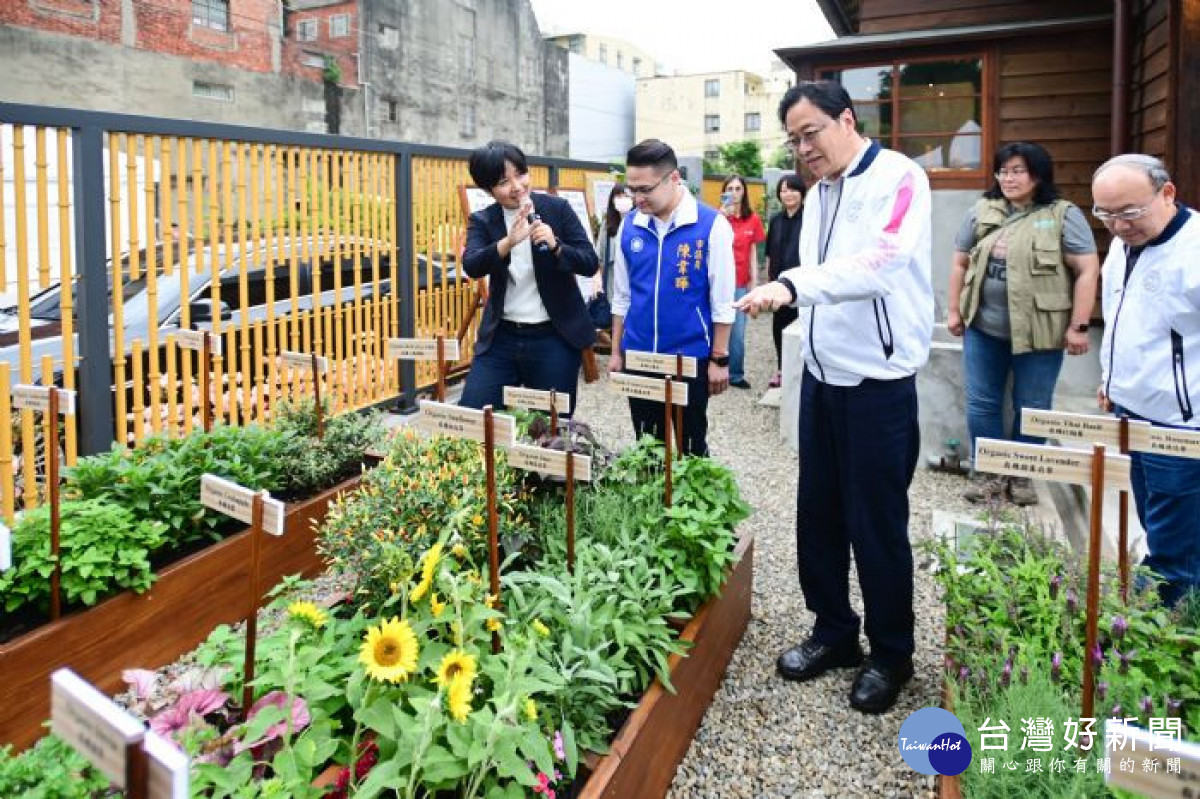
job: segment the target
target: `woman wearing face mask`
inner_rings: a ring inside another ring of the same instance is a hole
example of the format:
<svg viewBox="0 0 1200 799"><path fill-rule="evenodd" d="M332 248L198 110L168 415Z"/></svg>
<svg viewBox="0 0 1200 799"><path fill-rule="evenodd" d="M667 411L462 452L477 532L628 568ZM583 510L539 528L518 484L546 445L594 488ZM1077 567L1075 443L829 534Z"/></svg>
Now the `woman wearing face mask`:
<svg viewBox="0 0 1200 799"><path fill-rule="evenodd" d="M764 241L765 235L761 220L751 207L744 179L738 175L730 175L722 185L722 203L721 210L729 220L734 232L733 248L736 272L735 300L741 298L756 286L758 269L757 244ZM729 345L730 371L730 386L743 389L750 389L751 385L745 378L745 335L746 315L739 311L731 332Z"/></svg>
<svg viewBox="0 0 1200 799"><path fill-rule="evenodd" d="M567 201L549 195L531 194L528 168L524 153L512 143L496 140L473 151L467 164L474 183L497 200L494 204L469 216L463 268L471 278L489 277L489 297L478 330L473 359L460 404L467 407L503 407L503 386L510 385L570 393L573 408L583 351L594 343L596 338L576 277L591 278L598 270L597 255L583 227Z"/></svg>
<svg viewBox="0 0 1200 799"><path fill-rule="evenodd" d="M597 295L589 302L588 309L594 324L599 331L608 331L611 327L611 309L608 298L611 287L612 263L618 245L617 236L622 219L632 210L633 201L623 184L618 182L612 187L597 242L597 251L601 267L598 277L600 284ZM599 346L604 347L611 346L611 341L606 332L601 332Z"/></svg>
<svg viewBox="0 0 1200 799"><path fill-rule="evenodd" d="M782 271L799 266L799 238L802 221L801 211L805 192L804 183L794 172L782 175L776 186L776 195L783 209L771 217L768 226L766 244L766 264L769 280L776 280ZM782 335L784 329L798 318L798 310L790 306L782 306L773 312L773 334L777 363L777 371L769 383L770 387L781 386Z"/></svg>

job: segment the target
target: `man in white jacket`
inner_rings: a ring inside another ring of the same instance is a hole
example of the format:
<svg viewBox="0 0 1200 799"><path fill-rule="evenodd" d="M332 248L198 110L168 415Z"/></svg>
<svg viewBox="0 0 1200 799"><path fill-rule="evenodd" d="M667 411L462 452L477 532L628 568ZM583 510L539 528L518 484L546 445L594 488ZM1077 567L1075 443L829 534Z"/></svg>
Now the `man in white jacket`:
<svg viewBox="0 0 1200 799"><path fill-rule="evenodd" d="M931 197L926 173L910 159L861 136L850 97L837 82L802 83L786 92L779 109L792 151L820 181L804 207L799 266L751 292L737 306L752 314L792 304L808 333L803 350L797 537L800 586L816 619L810 638L780 655L776 667L785 679L808 680L836 667L861 666L850 689L850 705L861 712L882 713L891 708L914 669L913 559L908 536L908 490L918 458L919 436L915 372L927 361L935 312L931 276ZM863 597L870 656L865 662L859 640L860 619L850 604L849 573L853 551Z"/></svg>
<svg viewBox="0 0 1200 799"><path fill-rule="evenodd" d="M1116 236L1102 269L1102 298L1105 329L1101 352L1102 381L1098 394L1101 407L1161 426L1200 430L1196 407L1200 402L1200 218L1176 199L1176 189L1161 161L1148 155L1127 154L1114 157L1096 169L1093 180L1094 215ZM1188 590L1200 589L1200 460L1150 453L1134 453L1131 458L1131 479L1137 513L1147 533L1149 553L1144 563L1162 578L1159 594L1166 604L1176 604Z"/></svg>

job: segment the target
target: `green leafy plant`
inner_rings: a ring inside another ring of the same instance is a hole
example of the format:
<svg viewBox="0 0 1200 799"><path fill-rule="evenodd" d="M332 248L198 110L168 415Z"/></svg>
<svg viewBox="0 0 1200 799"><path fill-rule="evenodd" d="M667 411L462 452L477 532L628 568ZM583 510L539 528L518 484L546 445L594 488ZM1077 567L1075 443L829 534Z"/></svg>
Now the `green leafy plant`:
<svg viewBox="0 0 1200 799"><path fill-rule="evenodd" d="M323 438L317 439L317 420L314 401L307 400L299 403L283 403L276 410L272 426L277 433L297 443L288 452L280 471L283 479L278 491L285 497L295 497L330 487L360 471L366 450L383 436L383 429L378 412L346 413L330 417L325 409Z"/></svg>
<svg viewBox="0 0 1200 799"><path fill-rule="evenodd" d="M36 797L42 799L87 799L105 794L110 782L80 754L56 736L49 734L23 753L14 754L10 745L0 746L0 797Z"/></svg>
<svg viewBox="0 0 1200 799"><path fill-rule="evenodd" d="M92 605L111 593L126 588L139 592L147 590L153 581L149 555L164 544L166 528L161 522L139 519L127 509L104 500L65 501L61 506L60 553L62 563L61 588L64 605ZM51 553L49 507L43 506L24 515L13 530L13 569L0 573L0 593L7 613L31 605L45 611L50 601L50 578L54 568L54 559Z"/></svg>

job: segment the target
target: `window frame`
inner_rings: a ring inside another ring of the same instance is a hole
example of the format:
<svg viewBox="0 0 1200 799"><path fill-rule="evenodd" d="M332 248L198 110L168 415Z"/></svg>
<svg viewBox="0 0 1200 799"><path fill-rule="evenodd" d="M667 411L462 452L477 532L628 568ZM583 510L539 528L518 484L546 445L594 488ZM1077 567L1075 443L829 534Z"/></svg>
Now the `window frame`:
<svg viewBox="0 0 1200 799"><path fill-rule="evenodd" d="M231 0L191 0L191 25L224 33L232 32ZM223 19L218 19L218 15L223 16Z"/></svg>
<svg viewBox="0 0 1200 799"><path fill-rule="evenodd" d="M296 35L297 41L304 42L316 41L319 37L320 31L320 20L312 17L298 20L296 24ZM305 34L308 30L312 34Z"/></svg>
<svg viewBox="0 0 1200 799"><path fill-rule="evenodd" d="M704 86L704 96L706 99L711 98L720 98L721 80L718 78L705 79Z"/></svg>
<svg viewBox="0 0 1200 799"><path fill-rule="evenodd" d="M720 114L712 114L706 113L704 116L704 131L706 134L713 133L719 133L721 129L721 125ZM710 121L715 121L715 126L710 126Z"/></svg>
<svg viewBox="0 0 1200 799"><path fill-rule="evenodd" d="M351 24L351 15L347 13L332 14L328 19L329 39L344 38L350 36ZM345 25L344 32L339 33L335 31L335 22Z"/></svg>
<svg viewBox="0 0 1200 799"><path fill-rule="evenodd" d="M891 49L834 59L814 61L809 65L809 77L820 80L826 72L842 72L855 69L880 68L890 65L895 77L900 65L907 64L962 60L974 58L981 60L980 98L980 164L978 169L925 170L933 189L986 189L992 184L991 161L998 139L998 100L999 96L998 59L995 46L949 48L937 52ZM892 130L887 139L879 138L881 145L897 150L900 140L907 136L932 135L928 133L905 134L900 128L900 93L897 87L890 101L892 116Z"/></svg>
<svg viewBox="0 0 1200 799"><path fill-rule="evenodd" d="M760 132L762 128L761 112L744 112L743 127L744 132ZM752 127L750 124L752 118L754 123Z"/></svg>

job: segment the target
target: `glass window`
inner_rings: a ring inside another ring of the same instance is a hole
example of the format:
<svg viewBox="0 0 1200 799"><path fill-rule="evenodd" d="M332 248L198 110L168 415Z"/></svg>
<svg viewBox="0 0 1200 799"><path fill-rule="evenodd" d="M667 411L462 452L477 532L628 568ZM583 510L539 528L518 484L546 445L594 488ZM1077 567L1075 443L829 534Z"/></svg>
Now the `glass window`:
<svg viewBox="0 0 1200 799"><path fill-rule="evenodd" d="M305 19L299 21L297 25L297 39L300 41L312 41L317 39L319 30L319 21L315 19Z"/></svg>
<svg viewBox="0 0 1200 799"><path fill-rule="evenodd" d="M230 15L229 0L192 0L192 20L194 25L205 27L220 31L230 31Z"/></svg>
<svg viewBox="0 0 1200 799"><path fill-rule="evenodd" d="M707 79L705 82L705 97L718 97L720 94L720 79Z"/></svg>
<svg viewBox="0 0 1200 799"><path fill-rule="evenodd" d="M923 61L904 61L881 65L822 71L821 78L840 80L854 102L862 132L908 155L933 173L952 173L981 172L983 168L983 61L980 57Z"/></svg>
<svg viewBox="0 0 1200 799"><path fill-rule="evenodd" d="M747 132L759 131L761 128L761 118L759 112L754 112L752 113L746 113L744 120L744 130Z"/></svg>
<svg viewBox="0 0 1200 799"><path fill-rule="evenodd" d="M380 46L387 49L394 49L398 47L399 43L399 31L394 25L379 24Z"/></svg>
<svg viewBox="0 0 1200 799"><path fill-rule="evenodd" d="M711 133L712 132L720 132L720 116L716 114L706 114L704 118L704 125L705 132Z"/></svg>
<svg viewBox="0 0 1200 799"><path fill-rule="evenodd" d="M607 64L607 45L601 42L598 46L598 60L602 63Z"/></svg>
<svg viewBox="0 0 1200 799"><path fill-rule="evenodd" d="M330 38L339 38L348 36L350 31L350 14L338 14L330 17L329 22Z"/></svg>
<svg viewBox="0 0 1200 799"><path fill-rule="evenodd" d="M201 81L194 81L193 86L193 96L200 98L228 102L232 102L234 98L234 91L232 86Z"/></svg>
<svg viewBox="0 0 1200 799"><path fill-rule="evenodd" d="M624 68L624 53L619 50L616 54L616 68L623 70Z"/></svg>

